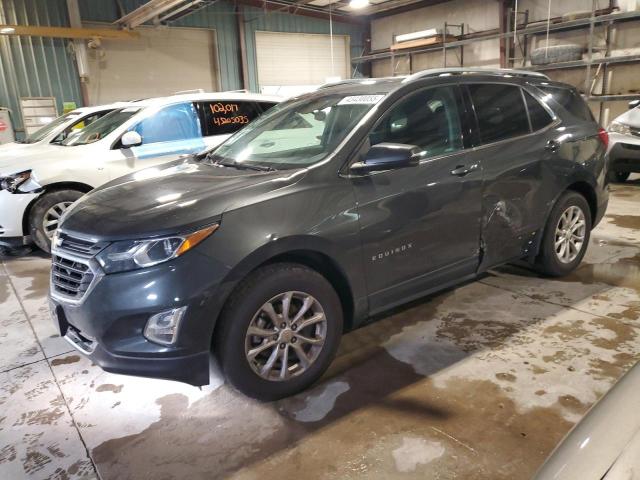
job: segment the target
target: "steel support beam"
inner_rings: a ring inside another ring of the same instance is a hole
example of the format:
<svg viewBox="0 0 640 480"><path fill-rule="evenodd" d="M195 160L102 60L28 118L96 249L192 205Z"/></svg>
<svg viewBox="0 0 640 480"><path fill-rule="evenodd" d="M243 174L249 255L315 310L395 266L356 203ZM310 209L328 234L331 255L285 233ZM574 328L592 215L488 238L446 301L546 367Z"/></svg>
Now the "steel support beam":
<svg viewBox="0 0 640 480"><path fill-rule="evenodd" d="M32 26L10 25L0 24L0 29L13 30L2 34L5 35L34 36L56 38L85 39L99 38L102 39L117 40L138 39L139 33L129 31L112 29L92 28L76 28L62 27L40 26Z"/></svg>

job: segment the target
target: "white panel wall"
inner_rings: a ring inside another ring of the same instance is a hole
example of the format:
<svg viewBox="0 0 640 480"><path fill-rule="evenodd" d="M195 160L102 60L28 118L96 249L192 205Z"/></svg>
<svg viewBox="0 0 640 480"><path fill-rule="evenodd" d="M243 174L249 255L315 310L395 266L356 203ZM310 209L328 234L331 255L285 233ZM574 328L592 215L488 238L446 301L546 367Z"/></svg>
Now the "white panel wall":
<svg viewBox="0 0 640 480"><path fill-rule="evenodd" d="M333 35L333 65L331 57L331 41L329 35L273 32L256 32L256 56L258 72L258 83L261 88L272 86L284 86L321 85L331 77L350 78L350 71L349 36Z"/></svg>
<svg viewBox="0 0 640 480"><path fill-rule="evenodd" d="M207 91L213 91L217 89L215 34L213 30L178 28L139 28L140 38L135 40L120 40L102 41L102 49L90 50L89 57L90 76L88 85L90 101L95 105L117 101L166 95L179 91L202 88Z"/></svg>

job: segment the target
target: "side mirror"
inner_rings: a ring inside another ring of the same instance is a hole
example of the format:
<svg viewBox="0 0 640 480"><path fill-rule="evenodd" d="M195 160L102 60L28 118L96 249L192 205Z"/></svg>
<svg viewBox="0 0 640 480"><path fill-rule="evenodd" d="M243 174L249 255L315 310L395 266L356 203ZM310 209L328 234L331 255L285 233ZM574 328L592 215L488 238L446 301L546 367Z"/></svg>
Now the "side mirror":
<svg viewBox="0 0 640 480"><path fill-rule="evenodd" d="M628 108L631 109L635 108L639 106L640 106L640 99L635 99L637 100L633 100L628 103Z"/></svg>
<svg viewBox="0 0 640 480"><path fill-rule="evenodd" d="M129 148L141 145L142 143L142 138L137 132L133 131L127 131L121 138L121 143L124 148Z"/></svg>
<svg viewBox="0 0 640 480"><path fill-rule="evenodd" d="M421 157L421 152L420 148L414 145L387 143L381 143L371 147L364 157L363 161L352 164L351 170L360 173L410 167L418 165Z"/></svg>

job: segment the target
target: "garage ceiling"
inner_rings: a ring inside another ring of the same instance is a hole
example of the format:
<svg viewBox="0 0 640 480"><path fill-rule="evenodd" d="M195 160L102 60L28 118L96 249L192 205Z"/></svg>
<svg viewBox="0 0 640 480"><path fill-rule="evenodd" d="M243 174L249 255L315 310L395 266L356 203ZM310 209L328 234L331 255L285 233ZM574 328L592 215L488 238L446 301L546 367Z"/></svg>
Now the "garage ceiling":
<svg viewBox="0 0 640 480"><path fill-rule="evenodd" d="M353 18L371 16L375 17L398 13L406 10L424 7L444 2L449 0L369 0L369 7L355 9L350 6L350 0L235 0L236 4L256 7L271 11L278 11L316 16L320 15L327 16L331 14L337 17L349 17ZM122 12L122 16L114 23L129 28L134 28L146 22L163 23L174 21L202 8L215 3L220 0L150 0L131 12Z"/></svg>

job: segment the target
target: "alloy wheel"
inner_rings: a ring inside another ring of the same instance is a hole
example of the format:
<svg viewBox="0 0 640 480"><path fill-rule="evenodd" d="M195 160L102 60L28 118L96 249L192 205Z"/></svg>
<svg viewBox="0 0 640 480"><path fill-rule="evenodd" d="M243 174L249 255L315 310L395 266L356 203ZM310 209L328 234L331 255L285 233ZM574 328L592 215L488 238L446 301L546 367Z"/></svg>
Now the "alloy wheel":
<svg viewBox="0 0 640 480"><path fill-rule="evenodd" d="M585 215L581 208L574 205L567 208L560 217L555 232L555 250L557 258L563 263L571 263L576 259L582 250L584 244L586 229L586 224Z"/></svg>
<svg viewBox="0 0 640 480"><path fill-rule="evenodd" d="M65 211L73 204L73 201L67 201L63 202L60 202L52 206L46 211L44 215L42 224L44 232L49 239L51 239L60 222L60 218Z"/></svg>
<svg viewBox="0 0 640 480"><path fill-rule="evenodd" d="M321 304L312 296L306 293L297 291L288 291L272 298L261 306L252 318L245 336L245 356L254 372L264 379L272 381L286 381L307 371L317 359L324 346L327 332L327 320Z"/></svg>

